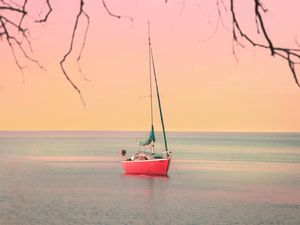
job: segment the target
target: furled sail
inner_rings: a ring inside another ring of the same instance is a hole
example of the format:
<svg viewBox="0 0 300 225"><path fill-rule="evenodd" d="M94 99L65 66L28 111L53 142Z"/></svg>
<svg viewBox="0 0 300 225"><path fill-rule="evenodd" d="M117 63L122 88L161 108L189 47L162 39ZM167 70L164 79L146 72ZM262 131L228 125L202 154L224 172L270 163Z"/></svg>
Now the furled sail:
<svg viewBox="0 0 300 225"><path fill-rule="evenodd" d="M154 142L156 141L154 130L154 128L152 124L151 129L149 133L148 137L145 141L141 142L138 143L143 146L149 145Z"/></svg>

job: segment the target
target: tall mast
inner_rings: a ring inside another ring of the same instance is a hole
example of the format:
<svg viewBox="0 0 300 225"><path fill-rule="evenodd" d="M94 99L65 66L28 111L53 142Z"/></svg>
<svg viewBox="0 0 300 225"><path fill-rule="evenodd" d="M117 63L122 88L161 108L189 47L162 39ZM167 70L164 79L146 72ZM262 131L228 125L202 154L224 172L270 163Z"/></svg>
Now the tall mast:
<svg viewBox="0 0 300 225"><path fill-rule="evenodd" d="M150 60L152 64L154 77L155 79L156 91L158 102L159 109L161 122L162 126L164 140L165 148L166 152L168 153L167 141L166 136L164 123L163 118L162 109L161 105L159 92L157 79L156 74L156 72L155 67L153 54L151 45L150 36L150 27L149 22L148 20L148 24L149 40L149 48ZM151 103L152 101L152 96L151 98Z"/></svg>
<svg viewBox="0 0 300 225"><path fill-rule="evenodd" d="M152 86L152 75L151 54L151 49L150 32L150 24L148 20L148 35L149 51L149 73L150 89L150 103L151 119L151 132L155 133L154 132L153 119L153 103ZM151 151L153 155L154 153L154 142L152 139L151 144Z"/></svg>

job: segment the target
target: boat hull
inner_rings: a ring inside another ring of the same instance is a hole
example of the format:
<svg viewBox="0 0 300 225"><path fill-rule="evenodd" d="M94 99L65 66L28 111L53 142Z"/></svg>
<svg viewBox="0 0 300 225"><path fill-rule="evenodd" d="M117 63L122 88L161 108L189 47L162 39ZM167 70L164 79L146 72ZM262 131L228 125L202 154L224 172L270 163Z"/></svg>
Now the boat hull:
<svg viewBox="0 0 300 225"><path fill-rule="evenodd" d="M143 160L137 161L139 160L133 161L122 161L121 163L125 174L137 174L154 175L165 176L167 175L171 159L153 159L151 160Z"/></svg>

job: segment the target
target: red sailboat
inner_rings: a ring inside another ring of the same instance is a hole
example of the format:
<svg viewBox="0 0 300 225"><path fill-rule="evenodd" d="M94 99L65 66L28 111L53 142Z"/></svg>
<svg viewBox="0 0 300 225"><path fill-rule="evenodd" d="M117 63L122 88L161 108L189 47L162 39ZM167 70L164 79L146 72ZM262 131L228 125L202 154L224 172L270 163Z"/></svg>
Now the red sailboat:
<svg viewBox="0 0 300 225"><path fill-rule="evenodd" d="M166 176L170 165L171 157L171 153L168 149L165 128L163 118L162 109L159 92L157 79L152 48L151 45L149 24L148 22L148 30L149 52L150 90L150 98L151 120L151 129L148 138L143 142L138 144L145 146L150 146L152 151L143 150L145 151L139 151L130 158L126 158L126 150L121 150L122 159L121 164L124 170L125 174L136 174L155 175ZM153 107L152 84L152 77L154 77L156 93L162 128L164 143L164 147L165 149L161 152L157 154L154 150L154 144L156 140L154 131L153 120Z"/></svg>

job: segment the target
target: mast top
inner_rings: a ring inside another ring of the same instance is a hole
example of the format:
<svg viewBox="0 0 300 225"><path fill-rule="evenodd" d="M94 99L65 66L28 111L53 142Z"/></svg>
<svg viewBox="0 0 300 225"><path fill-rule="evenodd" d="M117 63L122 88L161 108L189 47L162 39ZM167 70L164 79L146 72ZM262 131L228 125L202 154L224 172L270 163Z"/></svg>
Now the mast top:
<svg viewBox="0 0 300 225"><path fill-rule="evenodd" d="M149 47L151 45L150 34L150 21L148 21L148 35Z"/></svg>

